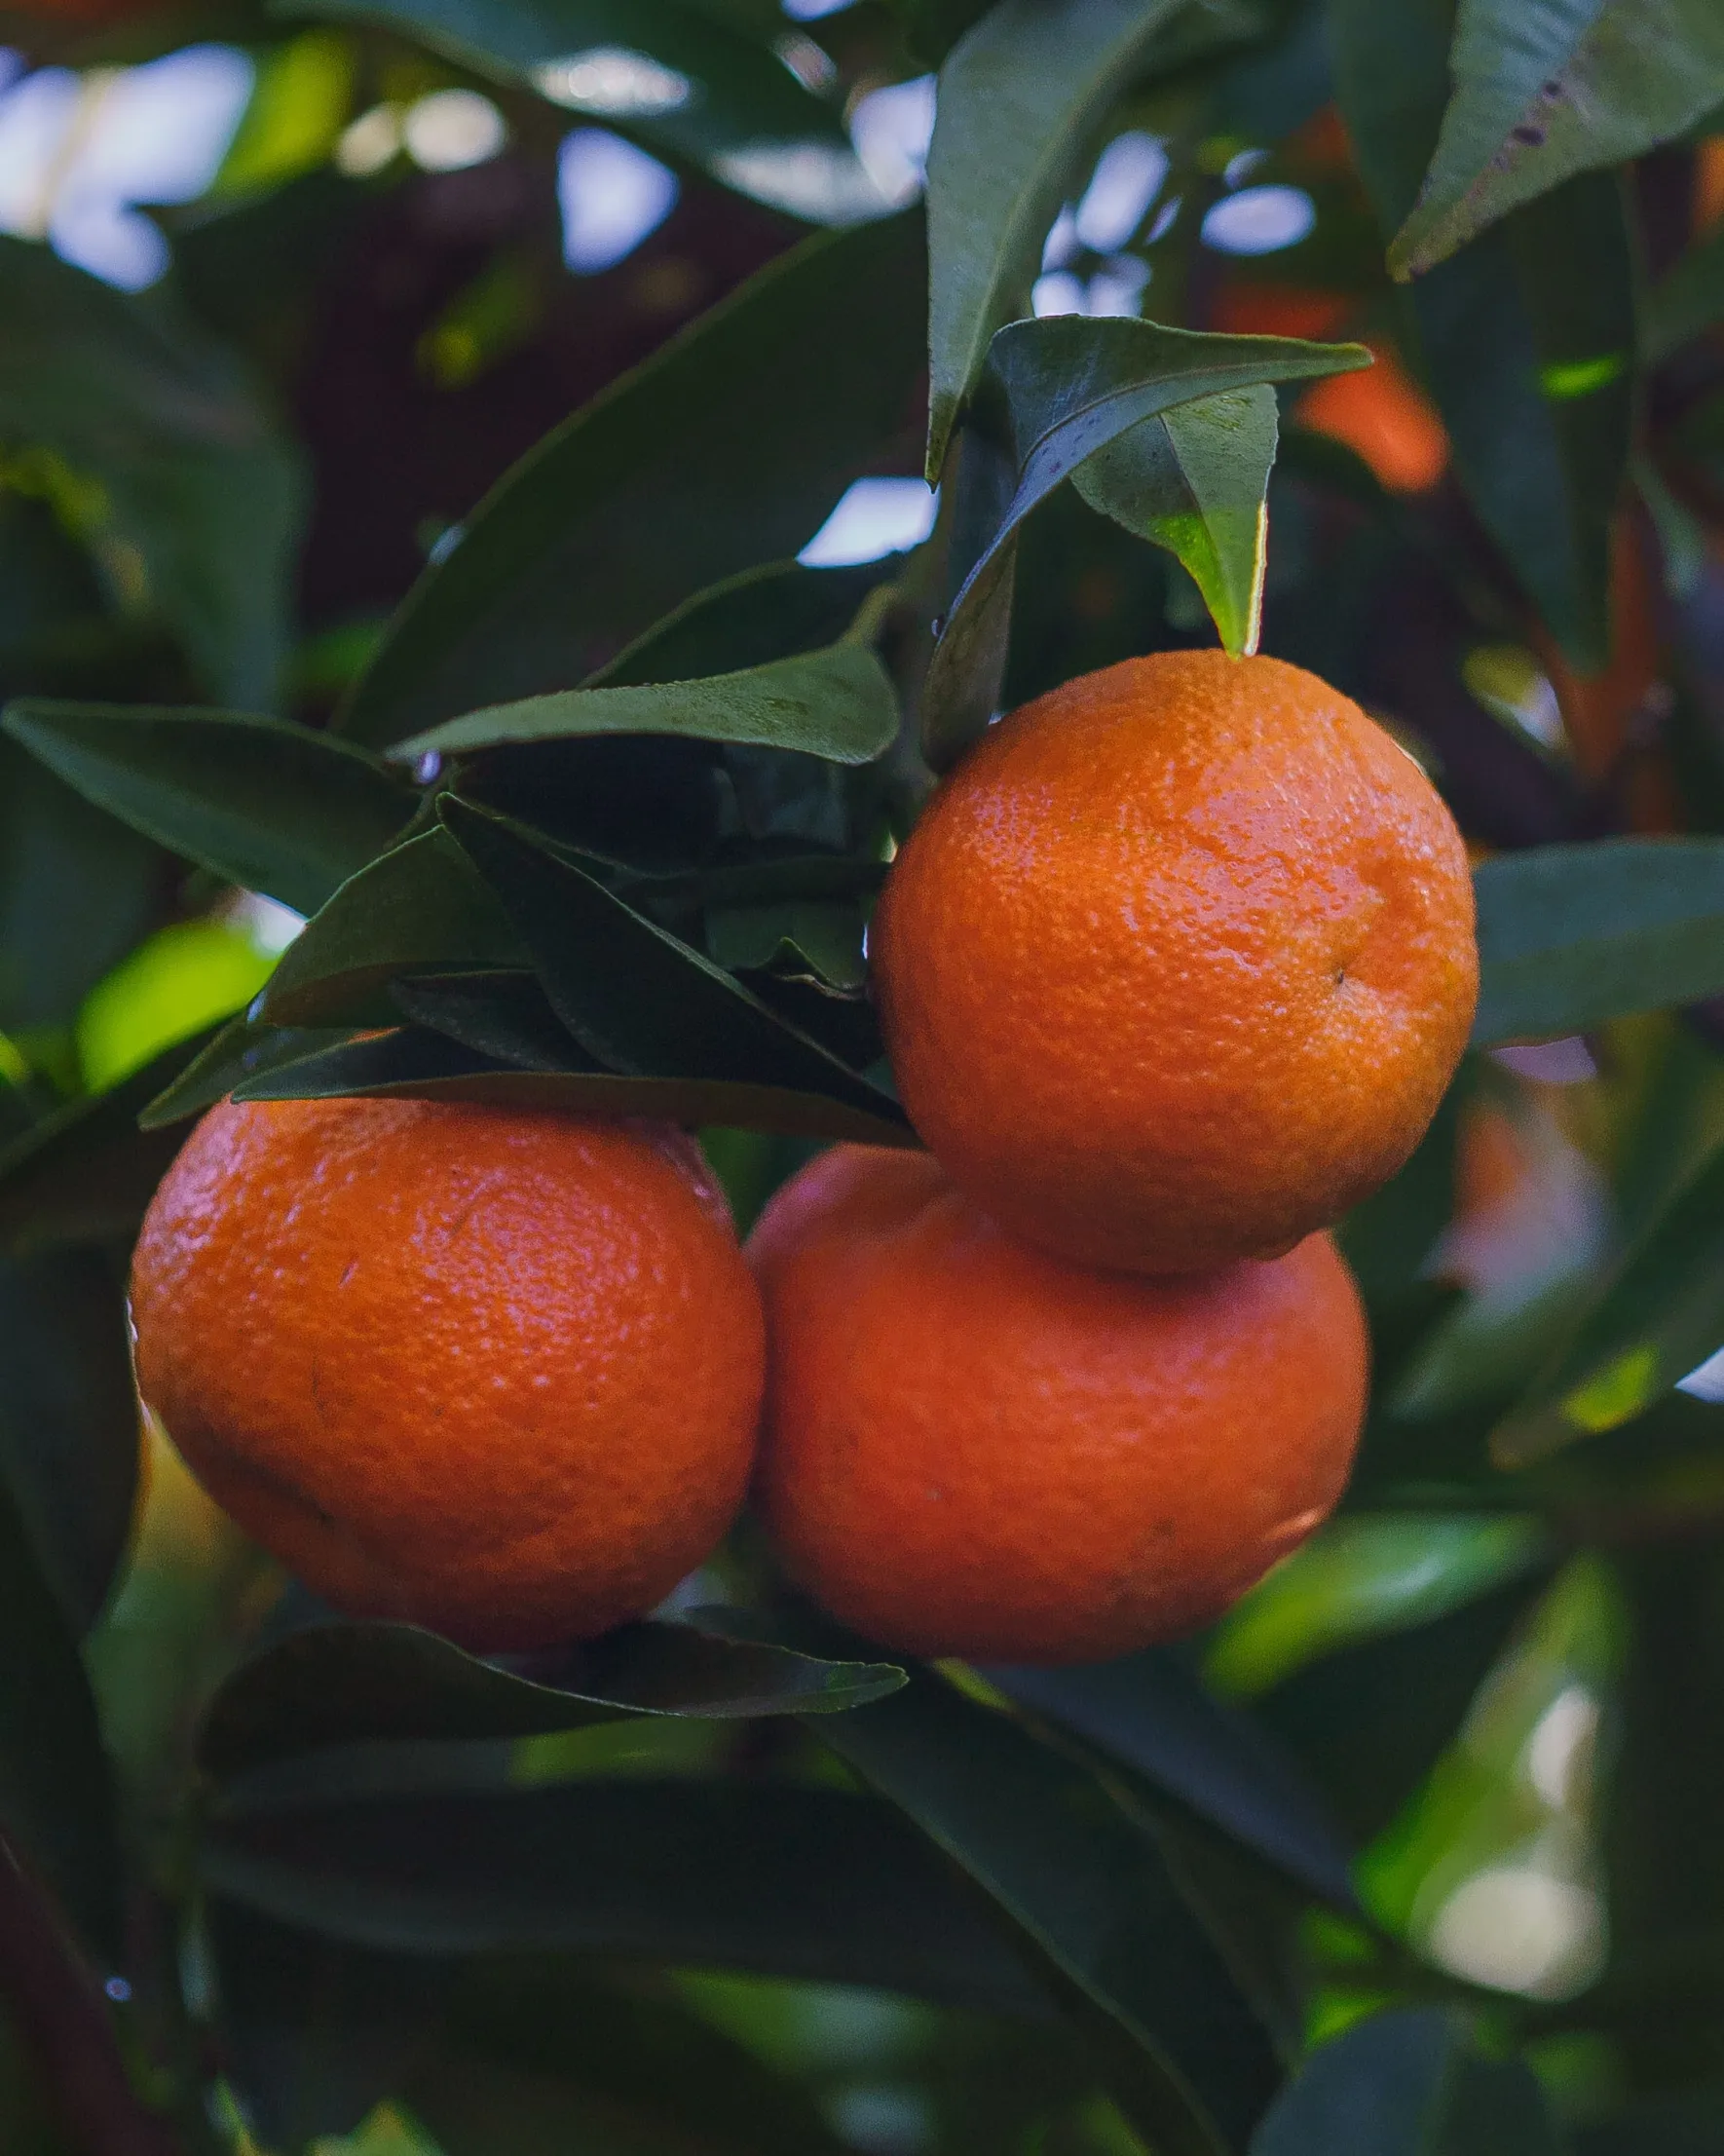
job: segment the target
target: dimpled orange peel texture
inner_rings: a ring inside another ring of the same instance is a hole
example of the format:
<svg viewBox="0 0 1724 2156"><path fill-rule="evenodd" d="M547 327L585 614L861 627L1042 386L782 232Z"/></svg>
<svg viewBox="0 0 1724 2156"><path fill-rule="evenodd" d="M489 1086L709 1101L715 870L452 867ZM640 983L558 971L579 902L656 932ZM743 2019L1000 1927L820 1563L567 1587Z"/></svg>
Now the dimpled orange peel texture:
<svg viewBox="0 0 1724 2156"><path fill-rule="evenodd" d="M760 1302L722 1200L678 1134L614 1122L424 1101L340 1100L218 1106L201 1121L156 1195L135 1252L132 1291L140 1389L206 1488L251 1534L342 1611L422 1622L477 1650L525 1649L590 1636L649 1609L710 1552L731 1522L750 1473L764 1376Z"/></svg>
<svg viewBox="0 0 1724 2156"><path fill-rule="evenodd" d="M756 1500L786 1571L828 1610L883 1646L911 1654L1053 1663L1111 1658L1209 1622L1319 1524L1343 1490L1365 1411L1367 1332L1354 1281L1327 1234L1313 1235L1274 1262L1246 1261L1202 1275L1155 1279L1076 1267L1009 1237L959 1193L928 1156L846 1145L817 1157L772 1199L747 1245L767 1305L770 1366Z"/></svg>
<svg viewBox="0 0 1724 2156"><path fill-rule="evenodd" d="M1079 1262L1151 1272L1189 1270L1285 1250L1368 1194L1405 1161L1428 1124L1466 1043L1478 991L1473 894L1464 844L1445 806L1412 759L1355 704L1307 672L1275 660L1183 650L1134 660L1069 683L996 723L936 792L892 866L871 930L873 978L893 1069L912 1121L957 1184L1010 1230Z"/></svg>

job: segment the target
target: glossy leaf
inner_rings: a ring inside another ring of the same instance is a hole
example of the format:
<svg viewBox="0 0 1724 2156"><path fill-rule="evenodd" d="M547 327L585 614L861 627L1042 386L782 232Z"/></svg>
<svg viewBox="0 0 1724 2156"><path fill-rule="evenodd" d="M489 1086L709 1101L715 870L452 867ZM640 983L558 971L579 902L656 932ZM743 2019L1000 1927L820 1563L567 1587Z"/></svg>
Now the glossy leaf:
<svg viewBox="0 0 1724 2156"><path fill-rule="evenodd" d="M759 667L696 679L632 686L605 686L530 699L467 714L412 738L391 753L407 760L428 752L459 754L505 745L608 735L661 734L800 751L843 764L863 764L881 754L897 733L897 702L890 679L875 655L859 643L842 642L819 652L779 660Z"/></svg>
<svg viewBox="0 0 1724 2156"><path fill-rule="evenodd" d="M0 235L0 314L11 326L0 361L0 433L10 442L54 452L82 486L95 558L125 599L149 604L177 634L208 691L236 706L256 708L273 702L285 645L288 579L300 513L298 460L275 435L236 367L157 294L134 298L73 267L42 245Z"/></svg>
<svg viewBox="0 0 1724 2156"><path fill-rule="evenodd" d="M1450 437L1455 473L1482 522L1573 664L1595 672L1608 655L1609 527L1620 498L1630 447L1635 344L1632 255L1619 188L1611 176L1594 172L1520 208L1458 257L1421 278L1410 294L1410 312L1427 381ZM1390 12L1367 0L1334 0L1330 19L1337 96L1378 221L1391 231L1411 209L1447 97L1450 12L1445 0L1411 0Z"/></svg>
<svg viewBox="0 0 1724 2156"><path fill-rule="evenodd" d="M1724 994L1724 841L1713 839L1616 839L1500 854L1475 871L1482 983L1473 1038L1480 1044L1572 1034L1636 1012Z"/></svg>
<svg viewBox="0 0 1724 2156"><path fill-rule="evenodd" d="M1253 2137L1250 2156L1560 2156L1561 2138L1538 2080L1523 2062L1486 2061L1472 2045L1460 2019L1431 2009L1381 2013L1318 2048Z"/></svg>
<svg viewBox="0 0 1724 2156"><path fill-rule="evenodd" d="M5 731L87 799L168 848L230 882L264 892L302 913L316 912L345 880L396 840L414 811L414 796L405 784L352 745L299 726L264 717L204 710L30 701L14 702L4 713Z"/></svg>
<svg viewBox="0 0 1724 2156"><path fill-rule="evenodd" d="M1507 213L1582 172L1627 163L1683 132L1724 100L1724 20L1709 0L1461 0L1450 57L1454 88L1418 202L1390 246L1389 265L1398 277L1417 276L1450 255Z"/></svg>
<svg viewBox="0 0 1724 2156"><path fill-rule="evenodd" d="M138 1127L147 1133L163 1129L202 1114L254 1077L342 1042L349 1037L342 1029L281 1029L241 1015L219 1031L137 1115Z"/></svg>
<svg viewBox="0 0 1724 2156"><path fill-rule="evenodd" d="M525 951L500 901L451 838L438 827L412 838L363 868L339 889L283 955L263 993L257 1015L276 1025L314 1026L349 1021L389 1023L383 992L390 981L407 973L524 964Z"/></svg>
<svg viewBox="0 0 1724 2156"><path fill-rule="evenodd" d="M514 1110L554 1109L580 1115L651 1117L692 1126L713 1123L800 1137L904 1146L915 1144L906 1124L833 1097L781 1085L705 1077L674 1078L620 1075L583 1062L578 1044L571 1042L570 1069L557 1071L505 1066L437 1033L405 1029L295 1058L246 1079L234 1090L240 1101L348 1097L403 1097L476 1102Z"/></svg>
<svg viewBox="0 0 1724 2156"><path fill-rule="evenodd" d="M1702 236L1648 293L1642 307L1641 351L1648 362L1662 361L1693 338L1724 320L1724 225Z"/></svg>
<svg viewBox="0 0 1724 2156"><path fill-rule="evenodd" d="M938 769L950 763L988 719L990 699L971 693L970 674L983 672L998 646L1010 549L1025 517L1062 482L1131 431L1191 400L1278 381L1315 378L1371 363L1364 347L1187 331L1126 318L1096 320L1063 317L1009 324L998 332L989 352L987 392L1004 415L1013 445L1016 488L973 564L947 617L923 696L923 751Z"/></svg>
<svg viewBox="0 0 1724 2156"><path fill-rule="evenodd" d="M110 1091L69 1103L0 1152L0 1250L19 1254L58 1245L127 1238L133 1234L156 1187L183 1141L183 1132L140 1132L138 1116L205 1044L202 1037L169 1049Z"/></svg>
<svg viewBox="0 0 1724 2156"><path fill-rule="evenodd" d="M1163 1648L1127 1659L1073 1669L987 1668L983 1674L1011 1698L1121 1761L1319 1896L1346 1907L1353 1903L1348 1852L1323 1803L1289 1759L1248 1719L1209 1693L1183 1659Z"/></svg>
<svg viewBox="0 0 1724 2156"><path fill-rule="evenodd" d="M742 570L693 595L652 625L582 684L587 689L680 681L758 667L836 642L849 628L872 592L894 573L898 556L877 562L836 569L806 568L793 561L773 562Z"/></svg>
<svg viewBox="0 0 1724 2156"><path fill-rule="evenodd" d="M139 1422L131 1377L123 1268L104 1250L63 1249L0 1262L0 1470L29 1533L42 1571L73 1631L80 1634L93 1622L107 1597L131 1527L138 1479Z"/></svg>
<svg viewBox="0 0 1724 2156"><path fill-rule="evenodd" d="M646 919L581 870L546 851L516 826L454 800L445 800L441 811L448 826L502 900L527 947L556 1013L587 1053L612 1072L641 1078L702 1078L816 1094L889 1125L900 1118L894 1101L783 1020L704 956Z"/></svg>
<svg viewBox="0 0 1724 2156"><path fill-rule="evenodd" d="M1237 658L1257 650L1268 536L1266 495L1277 447L1277 406L1274 389L1266 385L1191 401L1133 428L1080 466L1073 480L1082 498L1125 528L1174 553L1197 585L1227 651Z"/></svg>
<svg viewBox="0 0 1724 2156"><path fill-rule="evenodd" d="M321 1624L293 1632L244 1664L229 1678L207 1711L200 1742L202 1762L210 1773L225 1777L321 1746L388 1739L497 1739L547 1734L631 1715L735 1719L776 1714L830 1713L862 1706L903 1684L904 1672L884 1663L831 1663L763 1644L733 1642L685 1625L647 1621L535 1665L533 1677L513 1673L465 1652L446 1640L403 1623Z"/></svg>
<svg viewBox="0 0 1724 2156"><path fill-rule="evenodd" d="M449 1795L264 1811L216 1823L201 1851L203 1875L220 1891L280 1920L377 1948L449 1954L543 1948L868 1986L1006 2012L1042 2012L1046 2004L1017 1958L924 1842L885 1806L844 1791L784 1784L594 1780L491 1796Z"/></svg>
<svg viewBox="0 0 1724 2156"><path fill-rule="evenodd" d="M1600 1434L1635 1418L1724 1343L1724 1151L1711 1152L1630 1247L1580 1321L1554 1368L1492 1434L1492 1453L1501 1465L1521 1466L1584 1436Z"/></svg>
<svg viewBox="0 0 1724 2156"><path fill-rule="evenodd" d="M931 483L939 478L953 427L981 375L992 336L1005 322L1025 313L1046 234L1095 128L1181 0L1075 0L1054 12L1032 0L1001 0L966 32L947 57L940 72L937 120L928 159L931 389L927 472Z"/></svg>
<svg viewBox="0 0 1724 2156"><path fill-rule="evenodd" d="M806 89L768 45L726 22L721 12L683 0L563 0L552 10L525 0L319 0L311 12L339 20L387 25L460 62L510 85L532 86L575 115L589 114L608 125L620 116L629 133L680 160L694 160L736 190L813 222L843 224L883 214L891 206L855 156L837 106ZM619 114L601 87L583 99L578 66L581 57L619 51L657 62L664 84L657 106Z"/></svg>
<svg viewBox="0 0 1724 2156"><path fill-rule="evenodd" d="M843 1727L841 1718L820 1726L820 1738L906 1815L993 1901L1035 1958L1043 1960L1126 2049L1135 2068L1134 2122L1171 2153L1219 2150L1259 2113L1275 2081L1275 2064L1266 2038L1210 1940L1178 1893L1152 1836L1113 1801L1092 1775L1011 1720L945 1685L920 1682Z"/></svg>
<svg viewBox="0 0 1724 2156"><path fill-rule="evenodd" d="M344 731L360 741L385 745L475 707L574 687L670 610L722 578L797 551L812 535L849 482L880 460L899 427L922 361L920 217L902 217L813 241L774 263L555 430L505 476L468 521L459 544L419 581L343 715ZM822 364L807 365L808 336L820 336Z"/></svg>

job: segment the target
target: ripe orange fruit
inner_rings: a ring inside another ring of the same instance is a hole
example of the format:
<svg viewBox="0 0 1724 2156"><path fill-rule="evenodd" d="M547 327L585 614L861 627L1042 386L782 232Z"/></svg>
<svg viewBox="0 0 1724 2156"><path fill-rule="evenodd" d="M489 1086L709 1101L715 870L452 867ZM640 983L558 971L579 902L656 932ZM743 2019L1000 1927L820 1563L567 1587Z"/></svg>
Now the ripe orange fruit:
<svg viewBox="0 0 1724 2156"><path fill-rule="evenodd" d="M834 1614L883 1645L907 1653L1045 1663L1112 1658L1212 1620L1324 1519L1345 1483L1366 1401L1367 1335L1356 1288L1330 1238L1317 1234L1280 1259L1161 1280L1088 1271L1016 1242L960 1194L928 1156L846 1145L816 1158L771 1200L747 1246L767 1303L770 1376L756 1496L788 1573Z"/></svg>
<svg viewBox="0 0 1724 2156"><path fill-rule="evenodd" d="M339 1100L219 1106L203 1118L156 1194L138 1244L131 1280L140 1390L209 1491L250 1533L340 1610L425 1623L478 1650L531 1648L592 1635L650 1608L713 1549L747 1486L763 1383L763 1327L758 1296L719 1197L698 1182L676 1139L619 1123L421 1101Z"/></svg>
<svg viewBox="0 0 1724 2156"><path fill-rule="evenodd" d="M890 1058L910 1118L957 1185L1010 1230L1078 1262L1156 1273L1284 1252L1372 1191L1405 1159L1429 1122L1467 1040L1478 988L1472 890L1464 845L1446 809L1413 761L1350 700L1293 665L1208 651L1157 653L1073 681L999 721L936 793L892 866L871 930L875 986Z"/></svg>

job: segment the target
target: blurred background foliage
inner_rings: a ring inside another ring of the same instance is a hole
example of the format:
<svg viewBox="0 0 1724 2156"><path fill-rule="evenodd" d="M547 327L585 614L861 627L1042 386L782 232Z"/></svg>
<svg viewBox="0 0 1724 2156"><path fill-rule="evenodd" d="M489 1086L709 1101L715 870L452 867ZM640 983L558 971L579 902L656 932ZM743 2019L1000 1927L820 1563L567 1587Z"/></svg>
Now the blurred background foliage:
<svg viewBox="0 0 1724 2156"><path fill-rule="evenodd" d="M190 0L138 11L74 0L0 30L0 2145L15 2156L1177 2156L1724 2151L1724 32L1708 0L1521 10L1498 0ZM822 1138L904 1135L861 987L867 905L938 764L994 708L1138 651L1248 634L1260 603L1262 648L1315 669L1371 708L1443 787L1478 860L1486 989L1477 1044L1421 1153L1343 1229L1374 1324L1374 1405L1344 1512L1204 1639L1094 1672L891 1671L781 1604L746 1528L655 1627L526 1669L328 1621L211 1507L131 1397L123 1297L130 1237L189 1114L217 1097L384 1088L662 1112L699 1125L742 1224ZM1205 466L1164 412L1233 398L1243 449ZM933 255L933 405L956 444L924 483L925 225ZM1035 457L1081 422L1078 479L1043 487Z"/></svg>

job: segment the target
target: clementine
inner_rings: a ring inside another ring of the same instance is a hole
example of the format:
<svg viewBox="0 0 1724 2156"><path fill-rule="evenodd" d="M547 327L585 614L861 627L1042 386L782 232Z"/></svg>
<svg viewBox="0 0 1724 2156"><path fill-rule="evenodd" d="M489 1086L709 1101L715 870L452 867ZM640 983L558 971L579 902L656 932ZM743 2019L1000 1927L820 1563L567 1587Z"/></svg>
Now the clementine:
<svg viewBox="0 0 1724 2156"><path fill-rule="evenodd" d="M1430 1120L1466 1042L1478 990L1473 897L1465 847L1446 809L1416 764L1350 700L1296 666L1209 651L1162 652L1072 681L997 723L936 793L890 869L871 931L875 986L890 1058L910 1118L957 1185L1011 1231L1081 1263L1152 1272L1188 1270L1287 1250L1375 1189L1406 1158Z"/></svg>
<svg viewBox="0 0 1724 2156"><path fill-rule="evenodd" d="M767 1526L789 1574L832 1613L887 1647L914 1654L1045 1663L1109 1658L1186 1632L1215 1617L1326 1517L1345 1483L1366 1402L1367 1336L1356 1287L1329 1237L1313 1236L1280 1259L1162 1280L1088 1271L1015 1241L959 1193L929 1156L846 1145L813 1160L770 1202L747 1246L766 1299L769 1346L768 1401L756 1493Z"/></svg>
<svg viewBox="0 0 1724 2156"><path fill-rule="evenodd" d="M1300 399L1294 415L1299 425L1344 443L1368 464L1385 489L1393 493L1420 493L1436 484L1449 465L1449 439L1436 409L1392 352L1378 345L1373 366L1345 376L1331 376L1319 383Z"/></svg>
<svg viewBox="0 0 1724 2156"><path fill-rule="evenodd" d="M747 1483L764 1379L760 1302L720 1197L697 1178L683 1141L620 1123L424 1101L340 1099L216 1107L201 1121L156 1194L138 1243L131 1279L139 1387L209 1492L262 1544L340 1610L431 1625L474 1649L531 1648L589 1636L648 1609L709 1553L731 1520Z"/></svg>

